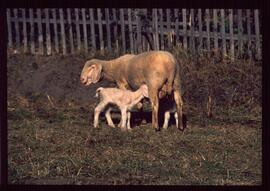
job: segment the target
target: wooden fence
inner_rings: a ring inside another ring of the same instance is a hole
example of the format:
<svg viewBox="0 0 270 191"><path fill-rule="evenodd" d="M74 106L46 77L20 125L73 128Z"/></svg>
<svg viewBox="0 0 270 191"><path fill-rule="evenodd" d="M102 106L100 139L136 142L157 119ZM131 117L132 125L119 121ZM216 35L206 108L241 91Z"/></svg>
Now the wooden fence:
<svg viewBox="0 0 270 191"><path fill-rule="evenodd" d="M81 52L99 51L104 54L107 51L119 54L130 52L131 53L137 53L150 50L169 50L176 46L180 46L191 51L221 49L224 55L228 55L232 58L238 57L247 57L261 59L261 27L260 25L261 17L259 9L252 10L248 9L243 10L239 9L235 10L231 9L110 9L84 9L86 8L78 9L20 9L7 9L8 48L20 52L36 54L62 54L66 55Z"/></svg>

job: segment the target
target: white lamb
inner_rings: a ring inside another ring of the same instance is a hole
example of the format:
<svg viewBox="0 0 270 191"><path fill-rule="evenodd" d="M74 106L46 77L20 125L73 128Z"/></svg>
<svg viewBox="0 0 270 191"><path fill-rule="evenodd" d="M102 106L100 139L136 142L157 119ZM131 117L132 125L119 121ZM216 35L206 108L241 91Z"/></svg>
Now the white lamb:
<svg viewBox="0 0 270 191"><path fill-rule="evenodd" d="M98 127L98 124L100 112L102 112L108 104L113 104L119 107L119 108L121 112L121 119L120 126L122 130L131 129L130 124L130 116L131 118L130 110L145 97L148 97L148 89L146 84L140 86L140 87L137 91L121 90L123 89L113 88L103 88L101 87L96 90L96 96L100 97L100 102L95 109L94 118L94 128ZM111 108L109 107L105 112L105 116L107 120L109 126L115 127L112 121L110 116L110 112Z"/></svg>

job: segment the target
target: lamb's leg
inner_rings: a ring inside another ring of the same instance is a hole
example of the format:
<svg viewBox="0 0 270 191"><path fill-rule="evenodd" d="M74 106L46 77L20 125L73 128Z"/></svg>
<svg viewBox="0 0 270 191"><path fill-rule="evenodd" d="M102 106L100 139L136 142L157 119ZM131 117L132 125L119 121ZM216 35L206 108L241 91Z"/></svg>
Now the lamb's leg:
<svg viewBox="0 0 270 191"><path fill-rule="evenodd" d="M130 124L131 113L129 110L127 113L127 128L128 130L132 130Z"/></svg>
<svg viewBox="0 0 270 191"><path fill-rule="evenodd" d="M100 113L105 107L107 104L102 102L100 103L99 103L95 109L94 116L94 128L97 128L98 126L99 117Z"/></svg>
<svg viewBox="0 0 270 191"><path fill-rule="evenodd" d="M164 115L164 120L163 129L167 129L168 127L168 123L170 119L170 112L168 111L166 111Z"/></svg>
<svg viewBox="0 0 270 191"><path fill-rule="evenodd" d="M105 115L106 119L109 126L114 128L115 126L111 118L111 113L110 113L111 111L111 107L110 107L106 110Z"/></svg>
<svg viewBox="0 0 270 191"><path fill-rule="evenodd" d="M126 131L127 116L127 108L123 107L125 108L121 108L121 130Z"/></svg>
<svg viewBox="0 0 270 191"><path fill-rule="evenodd" d="M180 130L182 130L186 127L182 126L184 125L183 123L182 112L183 102L181 96L179 88L178 90L174 90L174 97L176 105L176 111L178 115L178 124L177 128Z"/></svg>
<svg viewBox="0 0 270 191"><path fill-rule="evenodd" d="M178 115L176 111L174 114L174 116L176 123L176 127L178 127L178 122L179 124L178 119Z"/></svg>

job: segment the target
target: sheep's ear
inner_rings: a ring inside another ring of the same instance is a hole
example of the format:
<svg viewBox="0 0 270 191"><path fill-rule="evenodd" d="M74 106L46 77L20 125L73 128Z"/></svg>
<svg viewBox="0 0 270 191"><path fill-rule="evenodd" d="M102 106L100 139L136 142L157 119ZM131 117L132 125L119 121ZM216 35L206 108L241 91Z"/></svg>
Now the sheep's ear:
<svg viewBox="0 0 270 191"><path fill-rule="evenodd" d="M102 66L99 64L94 64L90 66L90 70L89 75L90 73L89 77L91 78L92 82L92 83L96 83L100 80L101 76Z"/></svg>
<svg viewBox="0 0 270 191"><path fill-rule="evenodd" d="M148 98L149 97L148 93L148 89L147 85L143 85L142 88L142 90L143 96Z"/></svg>

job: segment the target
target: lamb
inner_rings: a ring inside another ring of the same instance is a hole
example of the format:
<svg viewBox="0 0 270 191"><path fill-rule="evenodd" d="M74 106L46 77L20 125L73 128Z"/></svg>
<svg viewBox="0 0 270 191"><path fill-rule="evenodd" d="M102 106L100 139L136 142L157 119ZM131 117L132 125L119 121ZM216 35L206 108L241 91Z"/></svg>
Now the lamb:
<svg viewBox="0 0 270 191"><path fill-rule="evenodd" d="M96 90L96 96L100 97L100 103L96 106L94 114L94 128L98 127L98 124L100 112L104 110L107 105L112 104L118 106L121 111L121 120L120 125L121 129L125 131L126 129L130 130L131 129L130 124L130 118L131 116L130 111L132 108L134 106L139 102L145 97L148 97L148 90L147 86L145 84L141 85L139 89L133 92L129 90L123 90L116 88L105 88L101 87ZM111 108L110 107L106 110L105 114L106 120L107 118L108 125L114 127L114 125L112 121L110 116L110 112Z"/></svg>
<svg viewBox="0 0 270 191"><path fill-rule="evenodd" d="M158 121L159 101L160 97L172 94L176 105L176 110L178 114L178 129L182 130L186 127L182 119L182 114L183 102L181 97L180 78L180 66L172 54L165 51L151 51L143 53L137 55L127 54L116 59L106 61L95 59L90 60L86 62L81 73L80 79L82 84L87 85L100 81L103 77L110 81L115 82L120 89L130 89L134 90L138 88L143 84L147 85L149 92L149 96L151 104L152 114L152 127L159 131Z"/></svg>

